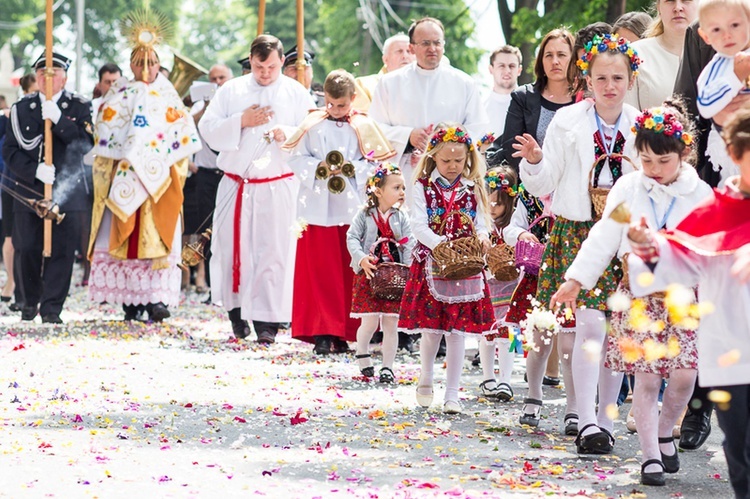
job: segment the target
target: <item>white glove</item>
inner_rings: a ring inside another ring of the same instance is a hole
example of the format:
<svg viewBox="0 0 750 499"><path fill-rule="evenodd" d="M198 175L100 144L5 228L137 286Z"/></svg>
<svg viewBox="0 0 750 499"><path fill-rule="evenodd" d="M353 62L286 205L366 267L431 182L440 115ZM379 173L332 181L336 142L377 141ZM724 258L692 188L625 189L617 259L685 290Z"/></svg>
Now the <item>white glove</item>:
<svg viewBox="0 0 750 499"><path fill-rule="evenodd" d="M62 113L60 109L54 101L50 100L45 100L42 105L42 119L51 119L52 123L57 124L61 117Z"/></svg>
<svg viewBox="0 0 750 499"><path fill-rule="evenodd" d="M39 163L36 172L36 178L45 184L53 184L55 179L55 174L56 170L54 165L47 165L44 163Z"/></svg>

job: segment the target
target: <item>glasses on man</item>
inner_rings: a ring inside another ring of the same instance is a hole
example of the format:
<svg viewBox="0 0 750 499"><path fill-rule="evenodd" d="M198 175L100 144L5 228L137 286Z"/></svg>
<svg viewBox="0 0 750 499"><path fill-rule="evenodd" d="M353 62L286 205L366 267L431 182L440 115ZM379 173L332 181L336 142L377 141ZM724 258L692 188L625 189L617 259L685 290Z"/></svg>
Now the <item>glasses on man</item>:
<svg viewBox="0 0 750 499"><path fill-rule="evenodd" d="M416 45L423 48L428 48L432 46L436 48L440 48L444 46L445 42L444 40L421 40L423 41L413 43Z"/></svg>

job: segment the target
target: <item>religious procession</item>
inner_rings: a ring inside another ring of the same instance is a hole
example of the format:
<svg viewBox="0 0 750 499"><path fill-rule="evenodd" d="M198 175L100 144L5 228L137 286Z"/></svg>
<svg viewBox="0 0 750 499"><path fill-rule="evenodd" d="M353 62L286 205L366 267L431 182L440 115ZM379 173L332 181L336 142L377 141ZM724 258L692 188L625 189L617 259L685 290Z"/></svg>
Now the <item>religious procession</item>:
<svg viewBox="0 0 750 499"><path fill-rule="evenodd" d="M259 1L255 36L235 63L217 57L209 69L172 49L172 69L163 64L174 22L148 4L117 19L127 62L112 60L99 66L93 92L72 92L67 77L75 60L54 30L54 8L47 2L45 42L23 57L25 72L0 117L3 252L1 309L0 446L5 464L0 497L117 496L138 492L160 497L554 497L750 497L750 58L750 0L658 0L605 22L604 14L584 25L536 29L534 43L495 43L472 73L459 69L467 40L449 40L457 20L429 7L388 37L367 34L380 50L377 73L361 74L358 61L341 61L318 81L312 67L321 53L305 31L305 1L296 1L296 36L268 31L276 6ZM381 13L406 8L384 0Z"/></svg>

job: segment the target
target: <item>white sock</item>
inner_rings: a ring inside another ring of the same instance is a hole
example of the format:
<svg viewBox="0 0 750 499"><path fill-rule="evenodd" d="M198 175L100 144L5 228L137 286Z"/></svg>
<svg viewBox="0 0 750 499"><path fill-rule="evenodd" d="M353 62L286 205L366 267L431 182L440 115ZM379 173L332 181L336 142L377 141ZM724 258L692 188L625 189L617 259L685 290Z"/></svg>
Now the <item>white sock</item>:
<svg viewBox="0 0 750 499"><path fill-rule="evenodd" d="M357 349L356 351L357 355L369 354L369 343L378 327L379 321L379 315L369 315L362 317L360 326L357 331ZM357 359L358 364L360 369L372 366L371 358L367 357L365 358Z"/></svg>
<svg viewBox="0 0 750 499"><path fill-rule="evenodd" d="M659 417L658 398L662 377L656 374L636 372L632 406L633 410L633 415L637 423L638 437L642 453L642 463L651 459L661 460L658 443L658 423ZM651 465L644 470L648 472L662 471L658 465Z"/></svg>
<svg viewBox="0 0 750 499"><path fill-rule="evenodd" d="M604 341L606 334L606 324L604 312L591 309L577 309L576 314L576 329L572 365L573 382L576 393L579 419L579 431L589 424L595 425L586 429L582 434L587 435L600 431L597 425L597 416L595 410L597 391Z"/></svg>
<svg viewBox="0 0 750 499"><path fill-rule="evenodd" d="M511 352L509 350L511 342L509 338L501 338L497 340L498 346L499 376L499 383L505 383L510 385L514 361L516 355L515 351Z"/></svg>
<svg viewBox="0 0 750 499"><path fill-rule="evenodd" d="M420 359L421 365L419 382L419 386L428 386L432 387L434 382L434 365L441 339L444 336L441 334L424 332L421 336L420 343Z"/></svg>
<svg viewBox="0 0 750 499"><path fill-rule="evenodd" d="M495 347L495 341L488 341L483 336L479 343L479 356L483 374L483 381L490 380L495 380L494 367L496 345Z"/></svg>
<svg viewBox="0 0 750 499"><path fill-rule="evenodd" d="M566 398L566 407L565 414L577 414L576 393L573 380L572 365L572 356L575 340L575 333L570 333L562 332L557 335L557 342L559 355L561 363L561 370L564 383Z"/></svg>
<svg viewBox="0 0 750 499"><path fill-rule="evenodd" d="M398 334L397 329L398 317L388 316L381 316L381 327L383 332L382 353L382 357L383 367L393 368L393 367L398 346Z"/></svg>
<svg viewBox="0 0 750 499"><path fill-rule="evenodd" d="M529 350L526 362L526 368L529 391L528 392L528 398L540 400L543 400L542 383L548 359L551 352L552 345L552 341L545 333L543 334L538 331L533 331L533 341L536 348ZM550 340L548 344L545 344L545 339Z"/></svg>
<svg viewBox="0 0 750 499"><path fill-rule="evenodd" d="M458 394L461 373L463 369L465 350L465 340L464 336L457 334L445 335L446 341L446 382L445 401L453 401L458 402L459 399Z"/></svg>

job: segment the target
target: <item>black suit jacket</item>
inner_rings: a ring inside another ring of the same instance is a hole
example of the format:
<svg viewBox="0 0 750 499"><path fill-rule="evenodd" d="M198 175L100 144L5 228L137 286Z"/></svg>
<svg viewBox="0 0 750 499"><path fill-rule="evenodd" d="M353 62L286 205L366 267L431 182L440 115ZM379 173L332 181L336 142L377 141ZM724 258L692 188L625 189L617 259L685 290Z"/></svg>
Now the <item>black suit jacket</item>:
<svg viewBox="0 0 750 499"><path fill-rule="evenodd" d="M713 171L713 167L705 155L706 145L711 126L711 121L701 117L697 108L697 80L704 67L709 63L716 51L704 42L697 32L699 24L696 20L687 29L684 42L683 55L675 82L674 93L682 97L695 124L698 132L696 169L703 180L715 187L720 179L720 173Z"/></svg>
<svg viewBox="0 0 750 499"><path fill-rule="evenodd" d="M87 193L93 188L89 183L83 162L83 156L93 147L93 127L91 123L91 106L89 101L64 90L57 104L62 114L57 124L53 124L53 163L56 169L56 177L53 187L53 200L59 204L62 211L77 211L86 209L88 201ZM28 141L44 134L44 122L41 111L42 97L38 92L25 97L14 104L11 113L11 119L3 147L2 154L7 168L14 174L16 182L11 183L14 190L25 197L43 198L44 184L35 177L38 164L44 161L44 142L43 138L37 146L29 150L24 149L19 142L19 137ZM16 200L17 209L27 209L21 203Z"/></svg>
<svg viewBox="0 0 750 499"><path fill-rule="evenodd" d="M487 152L487 160L490 167L499 165L506 161L518 174L520 158L511 157L515 151L512 147L516 136L528 133L535 137L541 111L541 93L534 88L533 84L527 84L518 88L511 93L511 102L509 106L503 134L495 140Z"/></svg>

